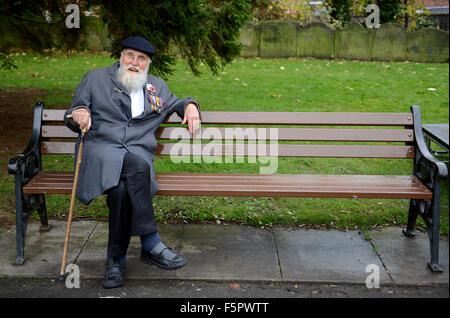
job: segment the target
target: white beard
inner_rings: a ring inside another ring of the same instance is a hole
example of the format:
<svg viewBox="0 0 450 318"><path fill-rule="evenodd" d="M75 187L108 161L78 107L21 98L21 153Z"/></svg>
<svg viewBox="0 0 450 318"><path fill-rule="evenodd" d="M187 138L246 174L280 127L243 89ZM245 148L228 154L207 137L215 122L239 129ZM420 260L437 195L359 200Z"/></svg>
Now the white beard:
<svg viewBox="0 0 450 318"><path fill-rule="evenodd" d="M121 62L117 75L117 79L127 90L132 91L142 88L146 84L148 71L149 67L149 63L143 71L137 66L128 65L128 66L123 65ZM139 70L139 73L128 71L128 70L131 66Z"/></svg>

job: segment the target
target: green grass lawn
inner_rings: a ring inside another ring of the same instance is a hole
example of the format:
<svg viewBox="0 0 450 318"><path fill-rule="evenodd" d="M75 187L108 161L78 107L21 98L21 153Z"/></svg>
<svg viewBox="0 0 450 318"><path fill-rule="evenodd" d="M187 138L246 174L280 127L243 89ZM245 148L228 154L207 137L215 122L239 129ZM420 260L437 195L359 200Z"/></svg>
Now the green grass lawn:
<svg viewBox="0 0 450 318"><path fill-rule="evenodd" d="M448 122L449 110L448 76L449 70L448 64L371 62L288 59L237 59L233 64L226 67L215 77L204 65L202 77L195 77L188 68L186 63L180 60L174 73L167 82L173 93L179 97L192 96L201 104L203 110L230 111L353 111L386 112L409 112L409 105L416 104L421 106L424 123ZM66 107L71 100L72 94L85 72L91 69L108 66L114 62L108 55L76 54L67 57L59 54L48 57L44 57L27 54L15 56L18 68L12 72L0 71L0 87L12 86L17 87L35 87L58 91L50 94L45 101L49 106Z"/></svg>
<svg viewBox="0 0 450 318"><path fill-rule="evenodd" d="M311 60L303 59L237 59L233 64L226 67L215 77L204 65L202 77L195 77L183 61L179 60L174 73L167 82L174 94L182 98L191 96L197 100L204 111L266 111L305 112L314 111L409 112L410 105L420 105L423 123L449 123L449 64ZM183 221L239 222L251 225L269 226L277 224L349 229L359 228L364 230L389 225L402 225L406 224L409 201L403 200L261 198L201 197L157 197L153 200L159 222ZM0 71L0 87L33 87L50 90L44 101L50 108L66 108L71 101L73 92L87 70L108 66L114 61L104 54L93 55L85 53L66 56L59 54L47 57L29 54L14 56L19 67L12 72ZM408 160L289 158L279 158L278 173L397 174L404 175L412 173L412 163ZM174 164L167 158L156 158L155 163L156 171L163 172L183 171L202 172L258 173L259 166L247 163L233 164ZM83 217L107 218L107 210L104 197L99 197L88 208L77 203L76 214ZM56 216L67 214L70 196L51 195L47 200L49 215ZM73 170L72 158L63 158L53 156L45 158L44 169ZM444 181L441 208L441 232L448 235L448 181ZM12 177L6 176L0 180L1 201L6 196L13 196ZM6 204L1 203L0 208L5 208ZM423 227L422 219L417 222Z"/></svg>

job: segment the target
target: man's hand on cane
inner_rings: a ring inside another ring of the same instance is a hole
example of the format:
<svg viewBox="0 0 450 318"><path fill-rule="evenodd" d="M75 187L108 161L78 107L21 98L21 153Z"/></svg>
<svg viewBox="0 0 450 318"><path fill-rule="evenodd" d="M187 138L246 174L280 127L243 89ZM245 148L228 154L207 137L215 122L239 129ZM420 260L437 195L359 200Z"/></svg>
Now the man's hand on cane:
<svg viewBox="0 0 450 318"><path fill-rule="evenodd" d="M71 117L75 122L79 124L81 130L87 131L90 129L91 125L91 119L90 114L88 110L84 108L79 108L72 112Z"/></svg>

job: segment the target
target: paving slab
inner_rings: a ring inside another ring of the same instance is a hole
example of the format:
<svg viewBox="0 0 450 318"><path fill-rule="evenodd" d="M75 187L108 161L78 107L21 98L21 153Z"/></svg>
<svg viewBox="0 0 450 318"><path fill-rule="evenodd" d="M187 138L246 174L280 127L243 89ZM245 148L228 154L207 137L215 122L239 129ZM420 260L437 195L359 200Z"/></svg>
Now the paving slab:
<svg viewBox="0 0 450 318"><path fill-rule="evenodd" d="M78 258L76 263L80 269L81 278L104 278L108 238L108 222L98 222L85 247ZM140 262L141 245L139 237L132 237L130 243L127 254L127 268L126 272L127 278L133 279L160 278L178 278L177 271L169 271L161 270L154 266L148 265ZM179 251L183 230L182 225L159 225L158 228L159 233L164 242L175 251Z"/></svg>
<svg viewBox="0 0 450 318"><path fill-rule="evenodd" d="M127 278L142 279L159 279L163 278L182 279L200 279L223 280L229 279L244 280L277 280L281 279L272 232L236 225L221 226L217 225L159 225L158 229L161 237L167 245L187 258L188 262L183 268L173 271L162 270L152 265L145 264L140 261L141 246L139 237L132 237L127 255ZM104 274L108 229L107 223L99 222L90 237L88 242L76 262L80 268L82 278L102 278Z"/></svg>
<svg viewBox="0 0 450 318"><path fill-rule="evenodd" d="M380 268L380 284L424 285L437 283L448 284L449 278L448 252L449 250L448 239L442 238L440 245L440 258L445 272L441 274L430 273L426 264L429 259L429 247L428 238L425 233L418 233L416 239L410 239L403 236L400 228L387 228L380 231L370 231L371 242L365 240L363 235L356 231L288 229L276 227L271 230L266 230L239 225L187 224L158 226L161 236L166 244L187 258L188 264L184 267L175 271L166 271L140 262L140 237L132 237L127 256L127 279L165 279L263 281L327 282L364 284L367 277L366 267L372 263ZM25 254L27 258L23 266L12 266L16 256L14 226L0 235L0 276L47 278L57 278L60 270L66 227L66 222L51 220L52 229L48 232L39 232L39 222L31 222L28 227ZM90 221L73 221L67 263L75 262L79 266L81 278L103 278L104 274L108 232L108 222ZM375 253L372 244L376 247L379 256Z"/></svg>
<svg viewBox="0 0 450 318"><path fill-rule="evenodd" d="M291 280L311 282L332 282L355 283L365 284L366 279L370 272L366 272L367 265L374 264L378 266L380 274L380 284L390 282L391 280L385 271L383 265L370 244L358 231L319 230L289 229L277 228L274 229L276 243L278 248L281 272L284 280Z"/></svg>
<svg viewBox="0 0 450 318"><path fill-rule="evenodd" d="M447 238L441 237L439 247L440 263L443 267L443 273L434 273L429 270L427 264L430 259L430 250L428 234L416 231L416 238L408 238L403 235L400 228L394 227L390 227L377 231L370 231L369 234L373 243L377 249L381 259L389 272L395 283L400 284L424 285L429 284L440 283L449 284L449 246Z"/></svg>
<svg viewBox="0 0 450 318"><path fill-rule="evenodd" d="M202 225L185 225L181 253L188 259L188 264L177 271L180 277L189 279L238 280L254 280L261 281L279 280L281 276L279 269L277 254L272 232L240 225L219 225L206 224Z"/></svg>
<svg viewBox="0 0 450 318"><path fill-rule="evenodd" d="M15 227L12 227L0 236L0 275L9 276L13 276L57 278L59 275L62 259L66 229L67 223L62 221L50 221L52 228L47 232L39 232L40 223L28 223L25 248L25 255L26 259L24 264L19 266L11 265L16 257L16 250ZM96 221L78 221L72 223L71 232L67 257L67 264L72 263L76 258L80 252L88 237L95 227Z"/></svg>

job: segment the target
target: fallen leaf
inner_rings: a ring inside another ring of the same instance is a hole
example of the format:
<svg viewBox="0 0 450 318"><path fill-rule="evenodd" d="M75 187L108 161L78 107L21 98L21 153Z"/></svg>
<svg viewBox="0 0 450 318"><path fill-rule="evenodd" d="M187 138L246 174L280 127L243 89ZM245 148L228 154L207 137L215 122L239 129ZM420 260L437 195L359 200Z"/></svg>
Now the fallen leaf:
<svg viewBox="0 0 450 318"><path fill-rule="evenodd" d="M230 283L229 286L231 289L239 289L240 287L240 285L236 283Z"/></svg>

